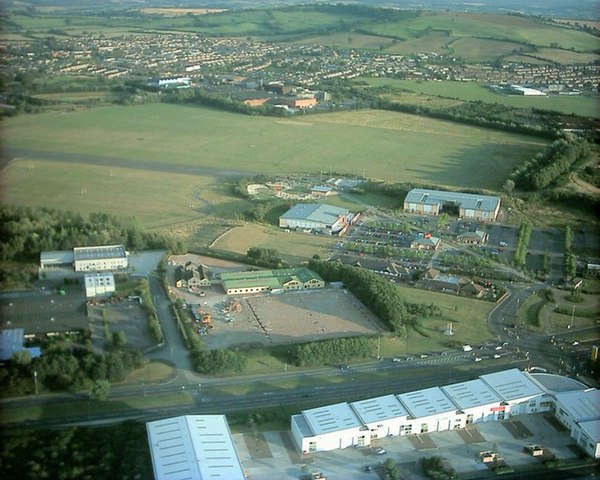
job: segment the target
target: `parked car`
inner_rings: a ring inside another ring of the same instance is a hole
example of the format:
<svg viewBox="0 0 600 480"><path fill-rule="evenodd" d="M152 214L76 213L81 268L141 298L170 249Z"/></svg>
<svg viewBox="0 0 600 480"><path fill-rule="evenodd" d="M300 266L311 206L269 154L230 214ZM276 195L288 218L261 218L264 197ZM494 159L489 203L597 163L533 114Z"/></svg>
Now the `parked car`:
<svg viewBox="0 0 600 480"><path fill-rule="evenodd" d="M387 453L385 449L381 447L380 447L376 449L375 452L378 455L383 455Z"/></svg>

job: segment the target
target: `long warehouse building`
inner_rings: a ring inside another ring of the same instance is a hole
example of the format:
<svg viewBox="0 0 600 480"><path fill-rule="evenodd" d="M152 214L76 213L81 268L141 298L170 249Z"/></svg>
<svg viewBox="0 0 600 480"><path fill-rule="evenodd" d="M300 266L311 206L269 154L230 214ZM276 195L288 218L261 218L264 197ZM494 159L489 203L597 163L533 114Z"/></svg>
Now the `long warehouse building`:
<svg viewBox="0 0 600 480"><path fill-rule="evenodd" d="M585 385L575 382L568 392L555 392L534 376L516 369L511 369L481 376L477 379L441 387L436 387L395 395L389 395L348 403L344 402L307 410L291 417L291 432L297 446L303 454L353 447L369 446L377 438L436 432L460 429L476 423L507 420L513 416L532 413L556 411L557 419L571 430L571 436L591 457L600 458L600 390L586 389ZM568 382L572 381L553 375L549 375Z"/></svg>
<svg viewBox="0 0 600 480"><path fill-rule="evenodd" d="M410 213L433 215L438 215L444 212L469 220L491 221L495 221L498 215L500 208L500 197L484 195L445 191L432 190L416 188L409 191L404 201L404 211Z"/></svg>

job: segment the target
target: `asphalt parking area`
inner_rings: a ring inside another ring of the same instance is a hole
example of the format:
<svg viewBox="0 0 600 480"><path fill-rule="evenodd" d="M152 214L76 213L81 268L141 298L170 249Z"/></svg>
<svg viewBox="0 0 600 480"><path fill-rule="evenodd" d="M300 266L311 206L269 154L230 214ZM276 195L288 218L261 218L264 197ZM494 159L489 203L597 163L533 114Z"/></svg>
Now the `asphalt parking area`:
<svg viewBox="0 0 600 480"><path fill-rule="evenodd" d="M421 435L413 435L408 437L408 439L412 445L416 450L422 450L433 449L437 447L433 440L431 436L427 434Z"/></svg>
<svg viewBox="0 0 600 480"><path fill-rule="evenodd" d="M502 423L502 424L515 439L520 439L530 437L534 434L522 423L518 421L510 421Z"/></svg>
<svg viewBox="0 0 600 480"><path fill-rule="evenodd" d="M469 429L460 430L456 431L466 444L484 443L486 440L476 428L467 428Z"/></svg>
<svg viewBox="0 0 600 480"><path fill-rule="evenodd" d="M253 460L256 460L269 458L273 458L273 455L265 438L261 432L256 434L244 434L243 438L249 452Z"/></svg>

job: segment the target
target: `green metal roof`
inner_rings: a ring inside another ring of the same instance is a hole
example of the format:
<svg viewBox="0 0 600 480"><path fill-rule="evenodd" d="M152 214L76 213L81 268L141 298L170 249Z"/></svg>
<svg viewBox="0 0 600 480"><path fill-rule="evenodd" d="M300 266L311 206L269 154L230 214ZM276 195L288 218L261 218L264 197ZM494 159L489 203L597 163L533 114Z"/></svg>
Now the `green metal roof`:
<svg viewBox="0 0 600 480"><path fill-rule="evenodd" d="M317 274L304 267L298 268L267 270L226 273L221 274L222 283L225 290L264 287L268 287L272 289L282 288L285 283L294 280L298 281L303 284L313 279L324 281Z"/></svg>

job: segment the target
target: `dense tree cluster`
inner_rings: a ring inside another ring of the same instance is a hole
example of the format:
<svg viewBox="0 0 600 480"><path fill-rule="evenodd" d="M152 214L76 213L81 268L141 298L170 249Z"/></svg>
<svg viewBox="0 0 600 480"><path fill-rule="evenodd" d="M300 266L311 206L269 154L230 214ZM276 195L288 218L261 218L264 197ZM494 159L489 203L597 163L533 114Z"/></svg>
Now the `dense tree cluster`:
<svg viewBox="0 0 600 480"><path fill-rule="evenodd" d="M290 362L300 366L313 366L346 362L354 358L366 358L372 353L372 346L368 337L352 337L350 338L341 338L297 344L291 349L290 358Z"/></svg>
<svg viewBox="0 0 600 480"><path fill-rule="evenodd" d="M261 248L255 247L251 247L247 252L247 261L252 264L263 267L272 268L277 268L282 267L284 263L280 257L280 255L278 251L274 249Z"/></svg>
<svg viewBox="0 0 600 480"><path fill-rule="evenodd" d="M590 155L590 146L585 140L579 139L571 135L565 135L564 138L557 139L542 152L538 154L532 159L521 164L511 173L511 178L517 187L524 190L541 190L549 186L555 185L562 178L588 159Z"/></svg>
<svg viewBox="0 0 600 480"><path fill-rule="evenodd" d="M32 359L26 351L15 355L12 361L0 369L0 384L4 394L19 395L35 392L34 371L37 376L38 386L40 390L60 391L86 389L91 386L92 382L102 381L117 382L123 381L129 372L144 365L144 358L141 351L124 348L115 348L104 354L95 353L91 347L70 348L54 342L42 348L42 356Z"/></svg>
<svg viewBox="0 0 600 480"><path fill-rule="evenodd" d="M245 368L247 361L246 355L242 352L236 349L228 349L202 350L196 349L191 352L193 366L196 371L203 374L217 374L237 372L241 372Z"/></svg>
<svg viewBox="0 0 600 480"><path fill-rule="evenodd" d="M4 480L40 480L45 479L68 480L140 480L152 478L152 469L144 423L126 422L120 425L100 428L78 427L61 430L40 430L20 431L3 436L3 447L0 451L0 469Z"/></svg>
<svg viewBox="0 0 600 480"><path fill-rule="evenodd" d="M356 267L344 265L334 262L325 262L312 259L309 263L309 268L319 274L327 281L340 281L362 302L367 306L394 332L400 335L405 335L405 324L412 319L403 299L394 285L374 272Z"/></svg>
<svg viewBox="0 0 600 480"><path fill-rule="evenodd" d="M419 464L426 477L436 480L446 480L458 478L455 471L448 465L444 458L437 456L430 457L424 457L419 460Z"/></svg>
<svg viewBox="0 0 600 480"><path fill-rule="evenodd" d="M0 221L2 228L0 235L0 261L27 260L38 259L40 251L57 250L69 250L76 246L123 244L129 249L136 250L166 248L178 252L182 247L169 238L146 232L136 220L125 220L106 213L91 213L87 219L77 213L52 209L44 207L36 208L4 205L0 209Z"/></svg>

